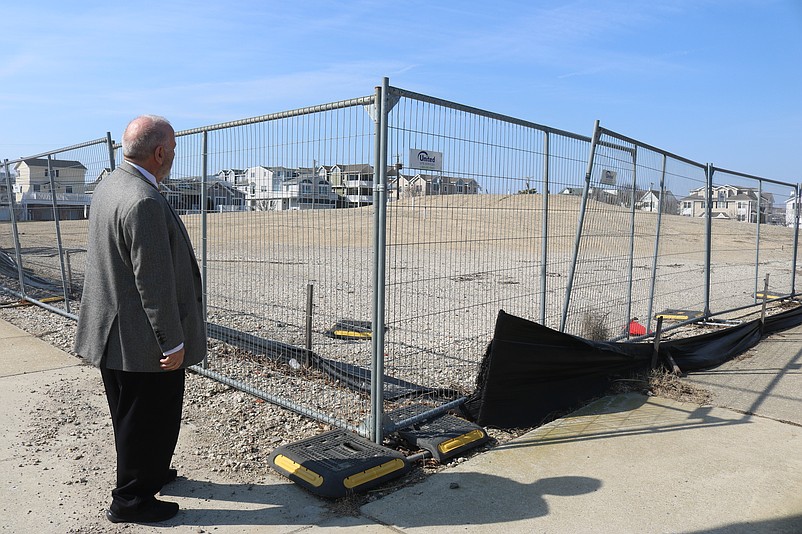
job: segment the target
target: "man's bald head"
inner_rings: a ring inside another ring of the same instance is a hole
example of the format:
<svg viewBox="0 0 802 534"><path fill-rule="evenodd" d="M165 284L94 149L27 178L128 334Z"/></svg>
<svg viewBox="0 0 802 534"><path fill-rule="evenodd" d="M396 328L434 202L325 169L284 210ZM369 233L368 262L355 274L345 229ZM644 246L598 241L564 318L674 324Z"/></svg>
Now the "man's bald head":
<svg viewBox="0 0 802 534"><path fill-rule="evenodd" d="M123 153L125 159L135 163L153 174L159 183L169 175L175 154L176 143L174 130L168 121L163 117L152 115L143 115L132 120L125 129L122 139Z"/></svg>
<svg viewBox="0 0 802 534"><path fill-rule="evenodd" d="M132 120L125 129L122 138L123 156L134 162L146 161L153 153L158 146L165 145L174 133L173 129L168 120L163 117L154 115L143 115Z"/></svg>

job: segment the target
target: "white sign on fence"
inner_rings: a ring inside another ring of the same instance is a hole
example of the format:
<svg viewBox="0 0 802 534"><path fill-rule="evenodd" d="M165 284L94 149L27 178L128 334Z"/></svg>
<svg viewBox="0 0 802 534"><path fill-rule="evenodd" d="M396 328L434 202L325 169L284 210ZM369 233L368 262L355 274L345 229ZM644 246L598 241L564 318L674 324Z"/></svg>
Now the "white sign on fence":
<svg viewBox="0 0 802 534"><path fill-rule="evenodd" d="M429 150L411 149L409 151L409 167L414 169L438 171L442 171L442 165L443 153Z"/></svg>

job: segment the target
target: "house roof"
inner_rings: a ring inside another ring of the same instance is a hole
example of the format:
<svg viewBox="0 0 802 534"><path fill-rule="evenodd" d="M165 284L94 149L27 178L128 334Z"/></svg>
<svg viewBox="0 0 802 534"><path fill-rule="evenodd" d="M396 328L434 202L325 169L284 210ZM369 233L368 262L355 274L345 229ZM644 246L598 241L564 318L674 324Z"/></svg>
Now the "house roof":
<svg viewBox="0 0 802 534"><path fill-rule="evenodd" d="M170 179L166 180L160 184L162 189L168 192L192 194L200 194L202 184L197 176L192 178L176 179ZM233 195L242 195L243 193L236 188L229 182L218 179L215 175L207 178L207 191L214 187L221 187L227 190Z"/></svg>
<svg viewBox="0 0 802 534"><path fill-rule="evenodd" d="M73 168L86 170L86 167L82 165L79 161L51 159L50 164L51 168ZM15 170L19 168L23 163L30 167L48 167L48 159L36 158L32 158L30 159L23 160L15 165Z"/></svg>
<svg viewBox="0 0 802 534"><path fill-rule="evenodd" d="M426 174L416 174L412 180L423 180L427 182L432 182L438 180L442 183L451 184L455 184L461 182L468 184L479 184L476 180L472 178L467 178L447 176L434 175Z"/></svg>
<svg viewBox="0 0 802 534"><path fill-rule="evenodd" d="M584 189L580 187L565 187L561 192L561 194L577 195L581 195L582 194Z"/></svg>
<svg viewBox="0 0 802 534"><path fill-rule="evenodd" d="M283 180L282 185L291 185L298 184L304 182L314 183L318 185L323 184L330 185L327 179L321 177L316 175L307 175L303 176L295 177Z"/></svg>
<svg viewBox="0 0 802 534"><path fill-rule="evenodd" d="M336 164L331 167L324 167L333 170L337 168L342 172L354 172L354 171L362 173L373 173L373 167L368 164Z"/></svg>

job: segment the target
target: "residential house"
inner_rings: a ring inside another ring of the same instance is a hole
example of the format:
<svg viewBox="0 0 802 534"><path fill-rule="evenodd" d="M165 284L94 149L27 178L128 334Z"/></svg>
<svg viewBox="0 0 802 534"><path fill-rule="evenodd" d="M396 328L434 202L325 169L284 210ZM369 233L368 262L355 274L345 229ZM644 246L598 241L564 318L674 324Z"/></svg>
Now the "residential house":
<svg viewBox="0 0 802 534"><path fill-rule="evenodd" d="M90 199L85 192L85 183L86 167L78 161L30 158L19 162L15 165L16 177L13 193L18 206L21 220L53 220L53 203L55 198L59 219L81 219L87 216Z"/></svg>
<svg viewBox="0 0 802 534"><path fill-rule="evenodd" d="M651 212L657 212L661 206L660 199L660 191L651 189L650 190L639 192L635 205L636 210ZM671 191L666 190L663 197L662 207L661 212L667 214L677 214L679 209L679 202Z"/></svg>
<svg viewBox="0 0 802 534"><path fill-rule="evenodd" d="M785 226L792 228L796 225L796 217L801 203L802 205L802 198L797 197L796 191L791 191L791 195L785 202Z"/></svg>
<svg viewBox="0 0 802 534"><path fill-rule="evenodd" d="M221 170L217 173L217 177L219 180L234 184L234 186L240 186L247 183L247 171L242 169L230 168L232 169L225 169Z"/></svg>
<svg viewBox="0 0 802 534"><path fill-rule="evenodd" d="M769 215L773 210L774 200L773 193L762 192L762 199L758 201L759 189L729 185L713 185L712 190L712 199L711 214L712 218L730 219L739 221L754 222L759 219L761 223L769 222ZM703 186L690 191L688 196L681 200L680 215L694 217L705 217L707 213L706 197L707 193L707 187Z"/></svg>
<svg viewBox="0 0 802 534"><path fill-rule="evenodd" d="M235 182L235 186L245 193L245 200L247 209L252 210L261 209L282 190L282 184L285 180L297 177L299 176L299 170L278 166L271 167L263 166L257 166L246 169L244 173L244 179L240 178L238 183Z"/></svg>
<svg viewBox="0 0 802 534"><path fill-rule="evenodd" d="M476 180L472 178L455 177L438 175L424 174L419 173L412 177L399 176L395 186L400 192L400 197L466 194L478 194L480 186Z"/></svg>
<svg viewBox="0 0 802 534"><path fill-rule="evenodd" d="M0 221L11 221L11 207L9 189L7 180L7 176L3 170L0 170Z"/></svg>
<svg viewBox="0 0 802 534"><path fill-rule="evenodd" d="M241 178L236 188L244 192L246 208L250 210L271 211L318 209L328 209L337 207L338 198L322 169L274 167L259 166L249 168L244 171L244 182Z"/></svg>
<svg viewBox="0 0 802 534"><path fill-rule="evenodd" d="M333 192L341 197L348 206L363 206L372 204L373 198L374 167L368 164L338 164L331 166L322 166L318 168L318 175L325 178L331 185Z"/></svg>
<svg viewBox="0 0 802 534"><path fill-rule="evenodd" d="M177 179L169 178L160 183L160 191L179 214L201 211L202 201L203 184L199 177ZM245 207L245 193L235 187L230 183L213 176L208 176L206 182L206 212L233 211L242 211Z"/></svg>
<svg viewBox="0 0 802 534"><path fill-rule="evenodd" d="M623 205L629 202L621 199L625 197L619 196L617 189L605 189L590 187L588 191L588 198L592 200L614 205ZM562 195L582 196L584 192L584 187L566 187L558 193ZM627 198L631 198L631 193Z"/></svg>

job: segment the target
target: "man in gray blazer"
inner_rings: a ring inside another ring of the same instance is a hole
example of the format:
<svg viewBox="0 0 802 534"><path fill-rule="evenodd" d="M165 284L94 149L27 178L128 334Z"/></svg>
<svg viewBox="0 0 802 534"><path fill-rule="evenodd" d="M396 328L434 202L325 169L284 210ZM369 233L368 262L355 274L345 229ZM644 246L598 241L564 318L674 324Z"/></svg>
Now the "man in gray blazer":
<svg viewBox="0 0 802 534"><path fill-rule="evenodd" d="M112 522L158 522L174 517L179 504L157 500L154 495L177 475L169 466L179 435L186 367L201 362L206 354L206 334L203 312L201 276L188 234L181 220L158 190L158 184L169 175L175 153L175 133L168 121L162 117L147 115L136 118L126 127L122 140L125 162L99 183L94 191L90 209L86 270L74 351L100 369L111 414L117 453L117 479L107 517Z"/></svg>

